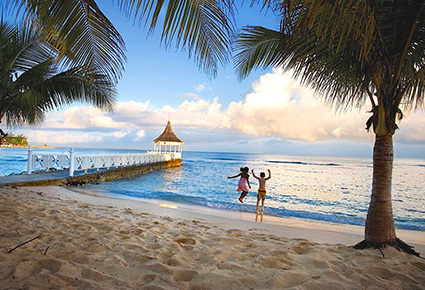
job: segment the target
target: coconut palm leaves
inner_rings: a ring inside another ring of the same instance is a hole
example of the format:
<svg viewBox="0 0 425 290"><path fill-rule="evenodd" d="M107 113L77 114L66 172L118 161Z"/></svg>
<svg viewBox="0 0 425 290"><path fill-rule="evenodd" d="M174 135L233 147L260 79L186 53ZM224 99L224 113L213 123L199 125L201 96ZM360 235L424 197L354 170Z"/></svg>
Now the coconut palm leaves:
<svg viewBox="0 0 425 290"><path fill-rule="evenodd" d="M394 134L396 112L401 103L417 106L423 105L424 93L424 70L423 66L425 13L423 1L339 1L317 0L307 1L298 0L294 1L283 1L277 8L282 14L279 54L272 54L265 49L263 55L258 55L257 59L269 59L263 65L281 65L286 69L292 69L303 81L322 93L326 100L340 108L346 108L361 105L368 99L381 104L385 115L385 129L377 132L381 134ZM249 52L265 42L264 35L257 34L260 28L249 27L244 29L236 44L236 67L239 73L243 77L256 67L256 63L246 57ZM276 41L276 35L268 35L269 41ZM373 92L377 92L377 100L371 97Z"/></svg>
<svg viewBox="0 0 425 290"><path fill-rule="evenodd" d="M174 41L177 48L187 49L189 57L193 57L200 70L211 76L215 76L218 68L218 64L224 65L229 60L231 40L234 28L233 23L234 1L230 0L224 0L220 1L212 0L197 1L191 0L173 0L165 1L143 0L120 0L119 2L122 10L128 15L137 18L140 24L148 26L151 32L155 29L159 21L163 19L162 32L162 39L165 47L171 47Z"/></svg>
<svg viewBox="0 0 425 290"><path fill-rule="evenodd" d="M93 0L69 0L65 1L51 0L8 0L9 7L14 7L16 11L23 12L24 18L27 22L32 22L42 29L43 38L55 47L59 52L57 56L59 60L63 61L65 66L83 66L92 68L110 78L114 83L120 78L124 67L123 65L126 59L124 52L125 46L124 42L120 35L113 25L101 11Z"/></svg>
<svg viewBox="0 0 425 290"><path fill-rule="evenodd" d="M34 30L34 27L16 27L2 23L0 23L0 61L1 65L0 78L0 120L5 120L8 126L26 123L32 123L42 122L45 112L76 101L84 101L103 109L111 109L115 100L115 93L113 85L108 77L89 67L79 66L68 69L58 66L54 58L57 51L49 44L44 41L39 30Z"/></svg>
<svg viewBox="0 0 425 290"><path fill-rule="evenodd" d="M248 26L243 29L241 34L237 35L237 41L235 44L235 50L238 51L234 59L238 74L240 79L244 78L253 70L258 68L280 66L284 58L282 49L281 48L281 32L258 26Z"/></svg>

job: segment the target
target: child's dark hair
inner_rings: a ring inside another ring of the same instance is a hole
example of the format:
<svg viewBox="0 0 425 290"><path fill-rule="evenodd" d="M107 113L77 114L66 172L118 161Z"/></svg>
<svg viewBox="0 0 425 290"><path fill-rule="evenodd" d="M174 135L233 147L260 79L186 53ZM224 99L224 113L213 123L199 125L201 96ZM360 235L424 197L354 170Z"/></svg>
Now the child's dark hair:
<svg viewBox="0 0 425 290"><path fill-rule="evenodd" d="M261 172L260 175L261 178L264 178L265 177L265 173L263 172Z"/></svg>
<svg viewBox="0 0 425 290"><path fill-rule="evenodd" d="M241 167L240 170L242 172L249 172L249 168L247 167Z"/></svg>

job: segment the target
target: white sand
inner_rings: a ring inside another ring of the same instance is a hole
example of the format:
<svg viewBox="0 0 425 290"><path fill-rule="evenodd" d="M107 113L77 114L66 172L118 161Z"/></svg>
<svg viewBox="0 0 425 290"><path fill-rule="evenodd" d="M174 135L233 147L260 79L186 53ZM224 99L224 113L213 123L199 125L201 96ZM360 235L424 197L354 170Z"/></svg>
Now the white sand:
<svg viewBox="0 0 425 290"><path fill-rule="evenodd" d="M82 194L58 187L10 188L0 188L0 289L218 289L425 289L425 260L390 248L384 249L385 259L378 250L354 250L350 246L363 239L362 227L332 225L324 223L309 223L294 219L280 219L264 216L263 222L254 214L236 214L210 210L203 212L198 208L177 205L144 203L132 200ZM425 234L421 232L397 231L399 237L413 246L424 256L425 252ZM11 249L30 239L40 237L8 253Z"/></svg>

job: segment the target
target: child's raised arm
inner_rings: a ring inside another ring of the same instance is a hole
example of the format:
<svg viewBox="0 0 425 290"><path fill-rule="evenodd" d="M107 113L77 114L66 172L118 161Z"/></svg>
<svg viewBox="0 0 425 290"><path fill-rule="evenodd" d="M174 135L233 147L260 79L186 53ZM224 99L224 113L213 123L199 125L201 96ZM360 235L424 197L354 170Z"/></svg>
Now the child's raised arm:
<svg viewBox="0 0 425 290"><path fill-rule="evenodd" d="M268 170L269 176L265 179L267 180L271 178L271 172L269 168Z"/></svg>
<svg viewBox="0 0 425 290"><path fill-rule="evenodd" d="M253 169L251 171L253 175L253 177L259 180L260 178L256 176Z"/></svg>

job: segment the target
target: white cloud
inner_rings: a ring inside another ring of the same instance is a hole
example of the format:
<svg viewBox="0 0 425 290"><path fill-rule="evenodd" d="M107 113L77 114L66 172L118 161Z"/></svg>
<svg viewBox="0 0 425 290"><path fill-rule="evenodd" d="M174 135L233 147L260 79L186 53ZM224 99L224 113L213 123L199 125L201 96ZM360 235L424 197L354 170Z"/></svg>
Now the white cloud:
<svg viewBox="0 0 425 290"><path fill-rule="evenodd" d="M314 95L312 91L303 87L296 81L291 78L289 74L282 74L277 71L263 75L257 82L253 84L253 91L245 96L245 102L234 102L229 105L227 112L229 119L232 120L232 127L246 133L258 135L273 136L296 140L314 141L341 137L342 135L346 136L350 139L364 139L365 132L361 132L356 128L364 128L364 123L367 116L354 111L343 115L337 115L333 110L328 108L319 100Z"/></svg>
<svg viewBox="0 0 425 290"><path fill-rule="evenodd" d="M173 125L186 133L196 132L202 140L203 134L213 134L218 132L230 141L237 135L250 134L266 137L313 142L327 140L370 141L373 137L373 133L366 133L365 123L369 116L368 112L369 108L350 111L344 114L337 114L318 99L311 90L303 87L288 74L283 74L276 70L272 73L265 74L253 84L251 92L246 94L243 101L233 102L224 109L217 96L213 101L200 98L185 100L176 107L168 105L160 109L149 108L149 101L143 102L130 101L117 103L114 113L100 111L93 107L72 107L60 113L49 114L43 126L44 131L35 131L29 136L36 144L39 140L44 143L48 140L59 144L70 143L105 142L105 140L118 140L137 141L146 136L147 131L161 132L170 116ZM425 142L425 112L410 113L400 125L401 130L397 131L396 138L401 142ZM59 129L67 133L57 133Z"/></svg>
<svg viewBox="0 0 425 290"><path fill-rule="evenodd" d="M180 95L183 99L192 99L196 100L200 99L200 98L198 94L190 93L184 93Z"/></svg>
<svg viewBox="0 0 425 290"><path fill-rule="evenodd" d="M330 133L334 136L338 138L339 138L344 135L346 135L343 131L343 129L339 127L335 129Z"/></svg>
<svg viewBox="0 0 425 290"><path fill-rule="evenodd" d="M96 134L86 133L81 133L75 134L72 132L55 132L40 130L32 130L28 135L29 141L30 139L31 144L61 144L65 145L70 144L81 144L97 142L101 142L103 138L102 136Z"/></svg>
<svg viewBox="0 0 425 290"><path fill-rule="evenodd" d="M199 84L199 85L195 87L195 90L199 92L202 92L205 88L206 87L202 84Z"/></svg>
<svg viewBox="0 0 425 290"><path fill-rule="evenodd" d="M115 132L113 132L112 135L114 138L122 138L126 136L127 134L128 133L117 131Z"/></svg>
<svg viewBox="0 0 425 290"><path fill-rule="evenodd" d="M211 90L211 88L207 86L209 85L206 83L202 83L204 84L200 84L196 86L195 85L195 89L197 92L201 92L207 89L207 90Z"/></svg>
<svg viewBox="0 0 425 290"><path fill-rule="evenodd" d="M137 136L140 137L140 138L145 136L145 130L140 130L137 132Z"/></svg>
<svg viewBox="0 0 425 290"><path fill-rule="evenodd" d="M139 130L136 134L137 137L133 138L133 141L138 141L142 139L146 134L145 130Z"/></svg>
<svg viewBox="0 0 425 290"><path fill-rule="evenodd" d="M116 111L126 115L136 115L139 113L148 109L150 101L145 101L147 102L143 103L132 101L128 101L130 102L118 102L115 109Z"/></svg>
<svg viewBox="0 0 425 290"><path fill-rule="evenodd" d="M122 122L118 122L113 119L113 116L110 116L111 113L106 113L94 107L80 106L76 106L68 109L60 115L60 113L52 113L47 115L48 118L45 123L43 127L52 128L82 129L97 128L123 128L127 125Z"/></svg>
<svg viewBox="0 0 425 290"><path fill-rule="evenodd" d="M405 116L403 120L398 124L400 129L396 131L395 137L397 141L405 143L416 143L425 141L425 115L424 111L418 111L414 113L412 112L404 112Z"/></svg>

